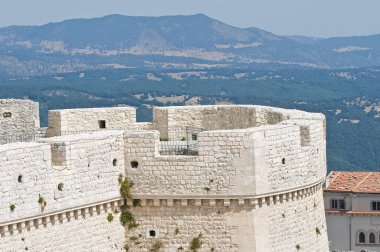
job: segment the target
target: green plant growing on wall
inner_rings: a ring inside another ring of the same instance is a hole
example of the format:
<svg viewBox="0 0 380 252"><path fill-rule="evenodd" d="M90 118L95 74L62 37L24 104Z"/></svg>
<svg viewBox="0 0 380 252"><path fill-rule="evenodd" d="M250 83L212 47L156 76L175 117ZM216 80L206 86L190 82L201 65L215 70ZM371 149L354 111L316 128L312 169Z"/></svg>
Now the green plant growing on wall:
<svg viewBox="0 0 380 252"><path fill-rule="evenodd" d="M13 204L11 204L10 206L10 210L12 213L15 209L17 207Z"/></svg>
<svg viewBox="0 0 380 252"><path fill-rule="evenodd" d="M210 250L210 252L214 252L215 250L215 248L213 246Z"/></svg>
<svg viewBox="0 0 380 252"><path fill-rule="evenodd" d="M296 246L297 251L298 251L302 248L301 247L298 243Z"/></svg>
<svg viewBox="0 0 380 252"><path fill-rule="evenodd" d="M206 190L207 193L210 192L211 189L209 187L205 187L202 189Z"/></svg>
<svg viewBox="0 0 380 252"><path fill-rule="evenodd" d="M190 245L190 250L194 252L196 252L201 248L202 242L202 238L203 238L202 234L199 234L199 235L191 240Z"/></svg>
<svg viewBox="0 0 380 252"><path fill-rule="evenodd" d="M127 252L129 251L129 245L127 244L124 245L124 250Z"/></svg>
<svg viewBox="0 0 380 252"><path fill-rule="evenodd" d="M174 235L178 235L180 232L179 228L177 226L174 233L176 234Z"/></svg>
<svg viewBox="0 0 380 252"><path fill-rule="evenodd" d="M137 206L141 207L141 199L133 199L133 200L132 204L133 202L133 207L139 207Z"/></svg>
<svg viewBox="0 0 380 252"><path fill-rule="evenodd" d="M186 141L186 137L182 137L181 140L182 141Z"/></svg>
<svg viewBox="0 0 380 252"><path fill-rule="evenodd" d="M158 240L154 242L151 249L152 252L158 252L163 245L162 241L160 240Z"/></svg>
<svg viewBox="0 0 380 252"><path fill-rule="evenodd" d="M140 238L136 236L132 236L131 238L130 236L130 240L135 242L136 241Z"/></svg>
<svg viewBox="0 0 380 252"><path fill-rule="evenodd" d="M135 220L132 214L132 213L127 210L125 211L123 211L120 216L120 221L123 226L127 226L129 230L130 229L138 227L138 225Z"/></svg>
<svg viewBox="0 0 380 252"><path fill-rule="evenodd" d="M185 249L181 246L177 248L177 251L183 251Z"/></svg>
<svg viewBox="0 0 380 252"><path fill-rule="evenodd" d="M39 193L39 197L38 202L40 206L41 210L41 212L44 212L45 206L46 208L47 203L43 196L42 197Z"/></svg>
<svg viewBox="0 0 380 252"><path fill-rule="evenodd" d="M112 213L109 213L107 216L107 218L108 222L112 222L114 218L114 217Z"/></svg>
<svg viewBox="0 0 380 252"><path fill-rule="evenodd" d="M321 234L320 230L317 226L316 228L316 234L319 235Z"/></svg>
<svg viewBox="0 0 380 252"><path fill-rule="evenodd" d="M132 181L129 181L126 177L122 183L121 182L120 189L120 194L123 199L132 199L131 190L131 189L133 186L134 185Z"/></svg>

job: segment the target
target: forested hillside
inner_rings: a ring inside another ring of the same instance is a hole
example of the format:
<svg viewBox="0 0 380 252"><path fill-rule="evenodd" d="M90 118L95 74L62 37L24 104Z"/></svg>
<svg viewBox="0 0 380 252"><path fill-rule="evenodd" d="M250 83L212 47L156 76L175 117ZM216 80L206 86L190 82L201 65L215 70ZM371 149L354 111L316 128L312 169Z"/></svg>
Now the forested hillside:
<svg viewBox="0 0 380 252"><path fill-rule="evenodd" d="M42 122L43 126L47 124L47 109L86 107L115 106L119 104L127 104L138 108L138 120L143 121L151 120L151 106L210 104L257 104L305 110L324 113L327 117L328 151L328 166L330 170L380 170L380 68L349 70L304 70L290 69L274 71L259 71L251 69L244 70L231 68L199 70L189 69L168 69L155 71L137 68L129 69L86 71L29 78L11 79L1 79L0 84L0 98L21 98L26 97L40 102Z"/></svg>

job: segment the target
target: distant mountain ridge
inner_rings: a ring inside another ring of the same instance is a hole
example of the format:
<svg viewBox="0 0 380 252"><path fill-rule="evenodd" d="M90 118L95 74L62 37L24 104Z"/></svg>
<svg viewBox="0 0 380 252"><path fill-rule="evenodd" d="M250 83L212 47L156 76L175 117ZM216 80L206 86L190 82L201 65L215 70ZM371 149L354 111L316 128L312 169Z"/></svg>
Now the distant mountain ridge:
<svg viewBox="0 0 380 252"><path fill-rule="evenodd" d="M228 66L236 68L244 68L248 65L260 68L273 69L288 67L315 68L355 68L376 66L380 65L380 35L323 39L299 36L281 36L253 27L244 29L231 26L201 14L187 16L137 17L118 15L111 15L99 18L87 19L75 19L38 26L12 26L0 28L0 75L17 77L91 69L137 67L151 67L158 68L176 64L190 68L195 64L218 64L223 67Z"/></svg>

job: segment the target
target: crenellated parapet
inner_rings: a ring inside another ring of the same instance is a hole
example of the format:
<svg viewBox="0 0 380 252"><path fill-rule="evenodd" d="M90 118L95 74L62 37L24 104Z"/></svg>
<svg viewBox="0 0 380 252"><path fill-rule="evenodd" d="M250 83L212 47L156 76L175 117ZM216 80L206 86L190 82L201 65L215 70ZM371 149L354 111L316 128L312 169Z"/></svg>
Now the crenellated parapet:
<svg viewBox="0 0 380 252"><path fill-rule="evenodd" d="M202 248L198 251L298 251L327 251L328 247L321 186L326 174L326 137L325 117L321 114L250 105L224 106L165 107L153 109L153 122L144 123L136 122L136 111L133 107L57 110L49 111L49 128L35 130L41 133L39 138L18 139L0 145L0 190L3 194L0 200L0 250L32 250L119 251L125 247L132 251L150 251L159 245L162 251L190 250L192 239L202 239ZM121 198L120 189L125 182L134 184L130 189L133 198ZM133 217L136 225L130 227L119 224L123 212Z"/></svg>
<svg viewBox="0 0 380 252"><path fill-rule="evenodd" d="M237 196L252 197L257 195L295 188L324 179L326 171L325 160L325 120L323 115L257 106L199 106L195 107L179 107L159 108L154 110L154 127L160 130L164 129L168 132L181 132L174 141L186 137L180 129L189 126L203 127L203 131L197 133L197 155L183 156L159 155L160 140L166 131L128 131L124 132L126 166L128 177L137 184L133 191L136 196L147 197L179 196L184 197L205 196ZM161 118L165 118L166 122L157 123ZM233 116L240 118L235 121L231 121ZM245 125L245 119L252 123ZM252 117L244 119L243 115ZM164 113L167 117L161 117ZM233 114L235 108L236 115Z"/></svg>
<svg viewBox="0 0 380 252"><path fill-rule="evenodd" d="M14 143L0 146L0 189L3 193L0 202L0 223L26 218L34 217L52 212L101 201L120 197L118 178L119 174L124 174L124 155L123 148L124 144L122 131L106 131L93 133L57 137L42 139L38 142L22 143ZM10 207L12 204L16 208L12 211Z"/></svg>

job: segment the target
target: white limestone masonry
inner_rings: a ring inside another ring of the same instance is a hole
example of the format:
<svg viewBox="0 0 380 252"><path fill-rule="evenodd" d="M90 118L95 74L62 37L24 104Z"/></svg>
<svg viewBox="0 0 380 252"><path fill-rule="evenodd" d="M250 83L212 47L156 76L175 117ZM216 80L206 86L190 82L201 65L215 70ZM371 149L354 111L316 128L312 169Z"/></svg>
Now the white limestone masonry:
<svg viewBox="0 0 380 252"><path fill-rule="evenodd" d="M6 100L0 100L0 144L2 137L8 136L8 138L13 137L15 138L36 133L40 126L39 117L39 110L38 103L28 100L4 99Z"/></svg>
<svg viewBox="0 0 380 252"><path fill-rule="evenodd" d="M191 240L201 235L202 246L197 251L241 251L245 252L278 251L328 251L328 245L321 187L326 173L326 147L325 117L321 114L250 105L222 105L218 106L172 107L153 108L153 123L136 123L136 110L131 107L55 110L49 112L49 126L44 136L31 142L9 142L0 146L0 191L4 193L0 201L0 251L18 251L26 248L31 251L121 251L128 247L129 251L151 251L155 246L157 251L189 251ZM129 199L124 206L119 191L121 176L133 182L132 195L136 205ZM134 228L123 227L119 222L120 210L127 210L132 213L138 225ZM30 109L29 123L36 125L29 130L37 131L39 126L35 121L35 110ZM7 125L19 125L17 110L13 111ZM14 127L1 127L0 135L14 132ZM29 101L11 100L16 108ZM110 212L114 218L111 222L106 219ZM1 104L7 104L8 100L0 100ZM164 147L169 148L169 152L163 152Z"/></svg>

